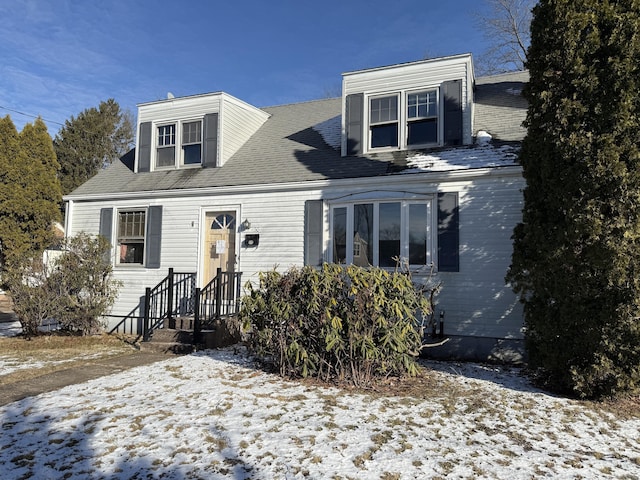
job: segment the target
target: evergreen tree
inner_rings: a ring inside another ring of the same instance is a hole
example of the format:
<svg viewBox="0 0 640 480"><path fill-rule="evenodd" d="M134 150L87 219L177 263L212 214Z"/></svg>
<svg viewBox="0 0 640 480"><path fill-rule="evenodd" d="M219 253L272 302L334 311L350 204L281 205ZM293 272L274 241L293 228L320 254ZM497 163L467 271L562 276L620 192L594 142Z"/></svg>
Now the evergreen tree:
<svg viewBox="0 0 640 480"><path fill-rule="evenodd" d="M42 120L38 118L33 124L27 124L19 135L9 116L0 120L0 257L4 268L12 267L40 252L50 244L52 239L52 223L59 219L59 205L61 201L61 192L57 174L59 167L54 153L52 141Z"/></svg>
<svg viewBox="0 0 640 480"><path fill-rule="evenodd" d="M542 0L534 9L527 63L531 78L524 93L530 104L526 122L528 130L520 156L527 185L524 191L523 221L515 229L512 265L507 276L525 306L525 332L530 364L545 376L551 386L592 398L640 388L640 96L640 2L636 0Z"/></svg>
<svg viewBox="0 0 640 480"><path fill-rule="evenodd" d="M57 157L61 167L60 178L63 194L67 194L92 177L102 168L116 160L126 153L132 147L134 135L134 127L131 117L128 113L121 110L119 105L113 98L100 103L98 108L92 107L81 112L76 118L72 117L68 120L55 137L54 146Z"/></svg>

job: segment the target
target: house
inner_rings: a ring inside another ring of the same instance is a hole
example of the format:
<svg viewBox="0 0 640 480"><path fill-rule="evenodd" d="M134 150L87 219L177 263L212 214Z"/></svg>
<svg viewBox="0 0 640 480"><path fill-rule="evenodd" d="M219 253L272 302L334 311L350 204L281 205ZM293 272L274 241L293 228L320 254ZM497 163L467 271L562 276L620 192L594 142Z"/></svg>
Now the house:
<svg viewBox="0 0 640 480"><path fill-rule="evenodd" d="M258 109L224 92L167 99L138 104L137 148L66 196L66 230L70 236L82 231L106 236L113 246L110 257L116 277L125 284L108 320L109 327L140 319L153 300L145 299L145 290L163 282L169 269L189 275L174 281L204 287L218 272L242 273L242 282L257 281L258 272L306 264L367 262L385 268L394 268L396 256L407 259L416 279L426 278L432 270L443 286L435 306L450 342L436 351L465 358L512 358L522 351L522 308L503 278L510 263L512 229L521 218L523 177L516 160L527 105L520 93L528 74L520 72L475 79L470 53L344 73L342 97ZM186 309L194 304L191 294L167 301Z"/></svg>

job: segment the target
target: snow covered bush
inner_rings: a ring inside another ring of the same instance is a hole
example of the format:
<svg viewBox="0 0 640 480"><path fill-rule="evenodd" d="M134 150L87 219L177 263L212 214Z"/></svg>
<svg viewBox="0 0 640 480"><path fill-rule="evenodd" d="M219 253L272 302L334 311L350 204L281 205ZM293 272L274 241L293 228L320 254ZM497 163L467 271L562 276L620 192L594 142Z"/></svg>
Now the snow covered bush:
<svg viewBox="0 0 640 480"><path fill-rule="evenodd" d="M409 275L397 272L393 273L377 268L363 268L352 265L325 264L321 270L311 267L293 268L283 274L273 271L261 273L259 287L247 286L250 293L244 298L240 317L249 334L249 346L256 355L274 364L282 376L312 376L327 380L349 381L360 387L372 382L376 377L417 373L416 359L422 346L422 329L418 317L426 318L431 314L430 294L413 283Z"/></svg>

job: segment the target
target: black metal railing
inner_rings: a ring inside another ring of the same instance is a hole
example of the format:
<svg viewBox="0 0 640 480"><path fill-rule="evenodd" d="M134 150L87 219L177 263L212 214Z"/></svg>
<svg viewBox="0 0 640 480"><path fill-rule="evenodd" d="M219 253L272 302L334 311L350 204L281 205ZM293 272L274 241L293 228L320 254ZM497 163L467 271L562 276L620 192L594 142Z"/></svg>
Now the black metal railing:
<svg viewBox="0 0 640 480"><path fill-rule="evenodd" d="M167 276L153 288L147 287L145 291L142 341L148 341L154 329L166 326L170 328L176 328L176 318L183 318L194 313L194 303L196 279L196 273L179 273L170 268Z"/></svg>
<svg viewBox="0 0 640 480"><path fill-rule="evenodd" d="M215 320L236 315L239 311L240 304L241 282L241 272L223 272L219 267L216 272L216 276L206 285L202 288L195 288L195 305L199 306L194 310L194 344L201 344L201 336L202 330L213 324Z"/></svg>

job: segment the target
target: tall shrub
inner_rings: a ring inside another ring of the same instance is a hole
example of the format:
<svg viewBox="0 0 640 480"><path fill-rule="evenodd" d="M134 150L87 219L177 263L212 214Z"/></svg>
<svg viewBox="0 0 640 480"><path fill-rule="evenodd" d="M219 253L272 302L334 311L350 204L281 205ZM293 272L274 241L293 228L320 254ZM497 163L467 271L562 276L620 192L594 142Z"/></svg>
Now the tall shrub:
<svg viewBox="0 0 640 480"><path fill-rule="evenodd" d="M15 305L15 310L23 329L23 335L29 337L38 334L39 328L45 320L55 319L62 329L84 335L94 333L101 329L101 317L106 314L116 300L120 282L113 279L111 265L103 258L110 244L102 237L93 237L82 233L66 240L62 249L62 253L49 264L42 265L38 260L26 263L19 269L12 269L8 277L11 296Z"/></svg>
<svg viewBox="0 0 640 480"><path fill-rule="evenodd" d="M523 220L514 231L514 253L508 277L525 306L526 339L531 366L538 369L552 386L584 396L607 395L640 388L640 95L640 4L633 0L541 0L534 11L527 65L530 72L530 81L524 93L530 104L526 122L528 132L523 144L520 159L527 184L524 194Z"/></svg>
<svg viewBox="0 0 640 480"><path fill-rule="evenodd" d="M313 376L346 380L361 386L369 384L375 377L391 375L415 374L417 370L415 359L420 350L422 341L420 315L427 319L431 311L428 294L414 284L407 274L391 273L381 269L325 264L321 271L311 267L294 268L283 274L273 271L261 274L259 287L248 286L250 293L244 299L240 315L247 328L251 330L250 345L257 354L272 361L283 376Z"/></svg>

